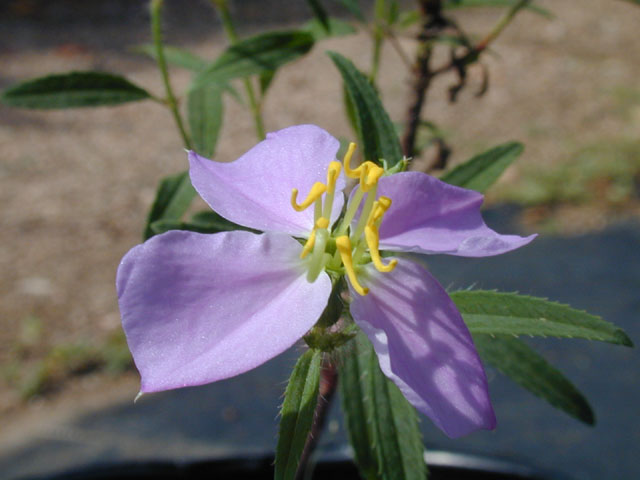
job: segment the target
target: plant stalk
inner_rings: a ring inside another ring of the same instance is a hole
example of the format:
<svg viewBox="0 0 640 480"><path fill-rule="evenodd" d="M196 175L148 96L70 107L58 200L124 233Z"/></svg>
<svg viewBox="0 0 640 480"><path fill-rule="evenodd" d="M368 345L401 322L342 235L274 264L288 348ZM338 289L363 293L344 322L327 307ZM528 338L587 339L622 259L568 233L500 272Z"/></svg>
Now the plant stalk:
<svg viewBox="0 0 640 480"><path fill-rule="evenodd" d="M415 62L413 68L413 74L414 78L412 92L413 96L407 114L405 132L402 142L404 155L411 158L415 153L416 138L427 91L433 77L429 67L433 49L431 41L444 22L441 16L441 0L419 0L419 5L422 18L422 27L417 37L419 42Z"/></svg>
<svg viewBox="0 0 640 480"><path fill-rule="evenodd" d="M166 104L170 110L183 140L185 148L192 149L191 142L184 126L178 107L178 103L172 89L169 76L167 65L164 54L162 35L161 20L162 0L152 0L150 6L152 37L156 52L156 56L157 64L161 74L166 93Z"/></svg>
<svg viewBox="0 0 640 480"><path fill-rule="evenodd" d="M259 140L263 140L266 135L262 115L262 111L261 103L257 100L250 78L244 78L243 81L253 118L255 127L256 134ZM239 39L232 19L230 13L227 0L210 0L219 13L225 33L231 45L235 44Z"/></svg>
<svg viewBox="0 0 640 480"><path fill-rule="evenodd" d="M326 422L326 418L330 408L331 402L334 397L337 388L338 380L337 369L326 353L321 373L318 401L316 407L314 415L314 419L311 430L308 436L298 464L298 469L296 473L295 480L301 480L307 476L305 475L309 461L317 445Z"/></svg>
<svg viewBox="0 0 640 480"><path fill-rule="evenodd" d="M490 43L494 41L511 22L515 16L521 9L526 7L530 2L532 0L520 0L519 2L513 5L497 23L484 39L477 43L474 49L479 52L487 48Z"/></svg>

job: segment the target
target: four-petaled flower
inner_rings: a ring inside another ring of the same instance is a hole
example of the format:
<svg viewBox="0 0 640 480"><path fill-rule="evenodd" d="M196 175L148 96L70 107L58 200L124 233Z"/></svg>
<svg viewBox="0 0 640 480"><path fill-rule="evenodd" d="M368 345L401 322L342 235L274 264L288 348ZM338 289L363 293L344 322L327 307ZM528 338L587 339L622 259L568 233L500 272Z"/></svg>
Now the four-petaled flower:
<svg viewBox="0 0 640 480"><path fill-rule="evenodd" d="M301 125L274 132L233 163L214 162L189 151L191 181L202 198L220 215L238 224L267 233L259 234L237 230L209 235L175 230L154 237L128 252L118 268L117 287L124 329L141 378L141 392L151 392L209 383L247 372L289 348L313 327L327 305L333 281L345 274L351 295L350 314L374 345L382 371L399 387L408 400L452 438L482 428L493 429L496 420L489 398L485 374L470 335L456 307L440 284L410 255L382 259L378 251L481 257L500 254L525 245L534 238L499 235L485 225L480 214L482 194L446 184L421 172L405 172L389 175L370 161L352 170L349 164L355 145L351 145L342 165L335 159L340 143L319 126ZM344 210L345 176L359 179ZM309 194L298 204L298 190Z"/></svg>

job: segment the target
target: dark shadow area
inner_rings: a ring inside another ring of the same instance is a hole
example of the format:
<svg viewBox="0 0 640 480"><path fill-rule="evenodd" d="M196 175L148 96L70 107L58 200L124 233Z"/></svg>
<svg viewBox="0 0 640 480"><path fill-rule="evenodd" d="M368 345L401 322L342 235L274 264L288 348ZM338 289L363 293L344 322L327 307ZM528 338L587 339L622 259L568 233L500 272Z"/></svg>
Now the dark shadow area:
<svg viewBox="0 0 640 480"><path fill-rule="evenodd" d="M299 352L293 349L261 367L241 376L202 387L178 390L144 397L138 402L115 406L88 417L80 418L36 438L22 448L0 455L0 470L8 478L66 470L85 465L160 459L182 462L261 455L267 456L275 446L277 432L277 415L288 376ZM494 371L488 372L491 395L498 419L498 428L493 432L478 432L462 439L449 440L425 418L421 423L427 449L442 449L508 459L584 480L606 478L636 478L640 472L636 459L640 436L637 406L640 402L637 374L640 369L640 355L637 350L597 342L535 339L529 343L571 379L590 401L596 413L596 427L583 425L522 390ZM596 314L622 327L637 344L640 337L640 325L638 321L640 281L640 225L623 224L601 232L577 237L542 237L520 250L492 258L474 259L434 256L428 258L432 272L445 287L462 288L474 284L477 288L515 291L553 299ZM325 454L342 451L347 440L337 401L333 406L319 449ZM514 216L508 208L485 213L489 225L503 233L514 232L509 225Z"/></svg>
<svg viewBox="0 0 640 480"><path fill-rule="evenodd" d="M40 0L9 0L0 3L0 51L42 48L62 48L69 51L80 48L122 51L133 45L149 41L149 0L58 0L54 1ZM164 25L168 43L198 42L209 35L223 31L220 22L209 0L164 0ZM262 0L229 1L232 15L241 33L270 28L276 25L293 25L301 23L313 17L306 1ZM334 14L344 15L346 11L333 5L329 10ZM362 2L364 7L369 2Z"/></svg>

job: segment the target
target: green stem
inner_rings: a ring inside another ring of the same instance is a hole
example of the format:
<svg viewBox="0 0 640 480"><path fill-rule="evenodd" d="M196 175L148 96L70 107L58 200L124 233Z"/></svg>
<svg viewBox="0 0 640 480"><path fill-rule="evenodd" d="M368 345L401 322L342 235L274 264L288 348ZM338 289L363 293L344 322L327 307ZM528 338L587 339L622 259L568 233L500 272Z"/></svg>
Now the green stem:
<svg viewBox="0 0 640 480"><path fill-rule="evenodd" d="M499 36L506 27L513 19L518 12L529 4L531 0L520 0L519 2L513 5L497 23L485 38L476 45L475 50L479 51L484 49Z"/></svg>
<svg viewBox="0 0 640 480"><path fill-rule="evenodd" d="M253 118L258 139L262 140L266 137L262 113L262 108L261 103L257 99L253 87L249 78L244 78L243 81ZM210 0L219 13L225 33L231 45L235 44L239 39L229 11L227 0Z"/></svg>
<svg viewBox="0 0 640 480"><path fill-rule="evenodd" d="M179 112L178 105L176 98L171 87L167 65L164 54L161 24L161 18L162 0L152 0L150 6L151 22L153 43L155 47L158 67L161 73L166 93L166 103L172 114L183 140L184 146L188 149L192 148L190 140L185 128Z"/></svg>

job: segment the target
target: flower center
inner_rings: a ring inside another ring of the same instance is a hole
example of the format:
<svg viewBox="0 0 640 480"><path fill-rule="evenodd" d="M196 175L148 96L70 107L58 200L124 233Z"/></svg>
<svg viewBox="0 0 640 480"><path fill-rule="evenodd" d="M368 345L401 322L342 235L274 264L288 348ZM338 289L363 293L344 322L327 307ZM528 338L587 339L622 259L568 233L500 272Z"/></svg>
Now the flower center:
<svg viewBox="0 0 640 480"><path fill-rule="evenodd" d="M323 269L344 273L348 276L351 284L358 294L366 295L369 290L361 285L357 277L360 263L372 262L379 272L391 272L398 262L394 259L387 264L383 263L379 251L379 228L385 213L391 205L391 198L382 196L376 200L378 182L385 170L370 161L366 161L354 169L350 169L350 160L356 148L356 144L351 142L342 163L334 161L329 164L326 184L316 181L304 201L297 203L298 189L292 189L291 204L296 211L300 212L314 205L314 226L303 248L300 257L305 258L310 255L307 279L313 283ZM359 179L359 184L339 224L332 230L330 220L335 193L335 185L343 166L345 175L350 178ZM361 212L357 224L353 226L352 221L361 206Z"/></svg>

